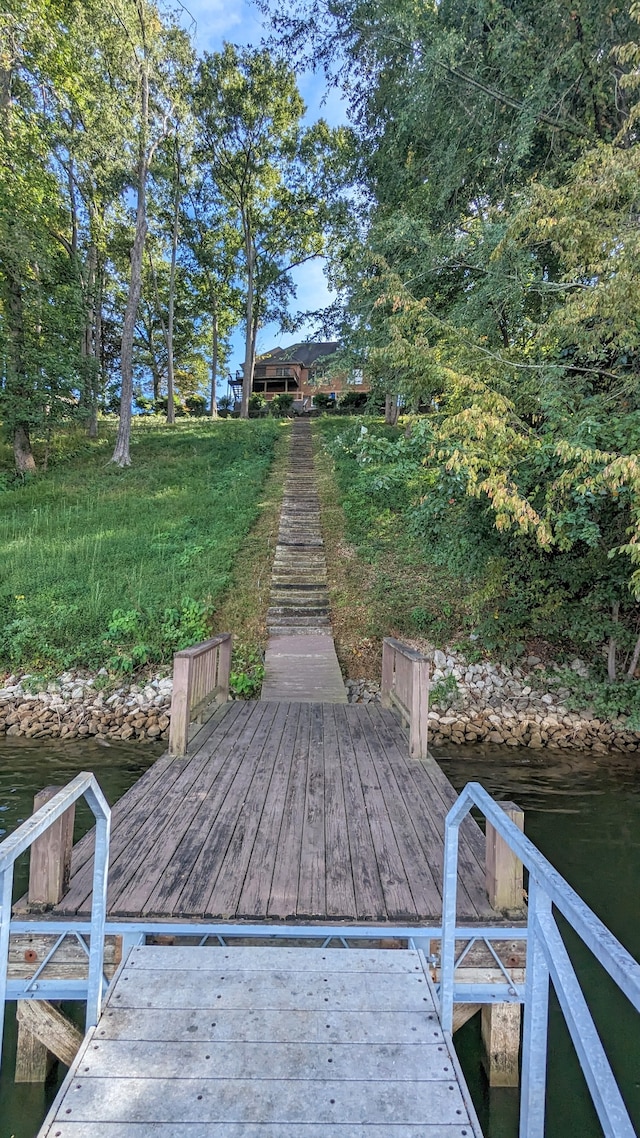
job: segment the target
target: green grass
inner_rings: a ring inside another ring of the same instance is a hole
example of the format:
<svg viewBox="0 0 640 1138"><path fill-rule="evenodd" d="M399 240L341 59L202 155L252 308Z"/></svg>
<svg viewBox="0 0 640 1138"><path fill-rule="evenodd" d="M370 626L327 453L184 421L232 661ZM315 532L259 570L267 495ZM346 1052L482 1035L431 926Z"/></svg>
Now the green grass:
<svg viewBox="0 0 640 1138"><path fill-rule="evenodd" d="M330 446L337 502L344 516L344 537L355 552L358 564L350 568L351 585L346 583L342 601L352 614L361 608L360 631L352 630L354 639L372 639L378 645L382 637L390 635L413 639L425 638L436 645L443 645L459 638L469 615L466 585L446 568L433 562L425 545L409 531L405 510L408 503L404 487L375 491L367 468L362 468L348 451L331 445L352 424L325 416L313 423L322 446ZM368 431L393 437L399 433L399 428L387 428L382 421L368 416L365 421ZM349 661L347 665L350 674L357 673L357 662ZM345 648L344 657L348 661L349 654Z"/></svg>
<svg viewBox="0 0 640 1138"><path fill-rule="evenodd" d="M122 470L108 463L113 442L112 425L98 442L90 445L79 433L69 432L51 453L49 470L19 486L6 481L0 496L0 668L48 673L70 667L107 665L111 670L126 672L143 665L167 662L174 651L207 635L217 607L230 582L236 556L260 509L260 494L273 459L275 443L283 428L274 420L244 422L227 420L215 423L185 422L172 427L141 421L135 425L132 441L132 467Z"/></svg>

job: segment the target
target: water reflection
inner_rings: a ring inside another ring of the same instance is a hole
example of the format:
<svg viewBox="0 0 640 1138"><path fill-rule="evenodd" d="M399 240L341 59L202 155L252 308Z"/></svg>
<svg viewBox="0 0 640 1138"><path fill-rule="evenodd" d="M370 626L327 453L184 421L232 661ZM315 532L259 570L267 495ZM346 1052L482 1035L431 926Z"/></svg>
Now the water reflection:
<svg viewBox="0 0 640 1138"><path fill-rule="evenodd" d="M119 742L111 745L92 740L33 740L0 736L0 837L13 830L32 813L34 793L48 785L64 786L83 769L94 772L111 805L139 778L164 748L162 744L140 745ZM15 1057L15 1003L7 1007L3 1071L0 1077L0 1138L34 1138L53 1099L65 1070L56 1067L46 1085L14 1085L13 1080ZM84 802L78 802L74 835L76 841L93 823L91 812ZM14 896L24 892L27 884L28 864L26 856L17 864ZM84 1009L79 1006L77 1010L81 1021Z"/></svg>
<svg viewBox="0 0 640 1138"><path fill-rule="evenodd" d="M513 800L525 810L525 832L635 957L640 960L640 910L638 884L640 877L640 761L636 755L593 756L590 752L545 751L533 752L526 748L480 747L455 748L451 746L433 749L433 753L458 791L469 781L479 781L497 800ZM602 1038L637 1130L640 1126L640 1026L637 1016L590 953L572 938L567 942ZM574 1052L558 1008L551 1006L549 1082L546 1138L600 1138L602 1133L588 1098ZM479 1021L477 1016L455 1038L487 1138L518 1138L518 1092L488 1088L478 1062L480 1050Z"/></svg>

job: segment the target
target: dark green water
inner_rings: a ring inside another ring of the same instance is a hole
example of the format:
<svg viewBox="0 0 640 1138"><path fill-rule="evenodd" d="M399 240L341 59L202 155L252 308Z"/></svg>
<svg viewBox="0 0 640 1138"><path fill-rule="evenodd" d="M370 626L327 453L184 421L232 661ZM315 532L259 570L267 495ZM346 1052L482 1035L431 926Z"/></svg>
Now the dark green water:
<svg viewBox="0 0 640 1138"><path fill-rule="evenodd" d="M536 752L523 748L441 748L436 756L458 790L469 780L480 781L496 799L514 799L526 812L526 832L635 956L640 959L640 763L619 758L592 759L588 754ZM65 785L80 769L94 770L109 800L113 803L143 772L162 748L120 744L105 748L94 742L46 743L0 738L0 839L31 813L34 792L47 784ZM590 954L570 947L636 1127L640 1133L640 1023ZM547 1138L599 1138L601 1132L588 1101L583 1080L557 1009L552 1010ZM62 1072L46 1087L13 1085L14 1009L11 1005L7 1019L4 1077L0 1079L0 1138L33 1138L62 1078ZM487 1138L517 1138L518 1092L488 1089L479 1064L479 1025L476 1017L455 1038ZM87 812L78 810L77 836L91 823ZM26 867L17 888L24 889Z"/></svg>
<svg viewBox="0 0 640 1138"><path fill-rule="evenodd" d="M640 762L619 756L590 757L587 752L532 752L526 748L447 748L434 749L434 754L458 791L469 781L479 781L497 800L513 800L525 810L525 832L635 957L640 960ZM566 941L636 1129L640 1133L640 1019L594 958L571 934ZM601 1131L558 1006L552 1004L550 1035L548 1099L546 1138L600 1138ZM455 1036L457 1045L487 1138L518 1138L518 1091L489 1089L478 1064L479 1016Z"/></svg>
<svg viewBox="0 0 640 1138"><path fill-rule="evenodd" d="M81 769L94 771L109 802L113 804L144 772L163 749L163 745L101 745L94 741L33 741L0 736L0 840L32 813L34 793L48 785L65 786ZM6 1016L3 1072L0 1076L0 1138L33 1138L37 1131L64 1075L65 1069L59 1068L45 1087L29 1085L16 1086L13 1082L15 1047L15 1004L9 1004ZM75 841L92 825L92 815L84 803L79 803L76 812ZM27 860L16 866L15 897L25 892L28 870ZM80 1006L75 1011L81 1024L83 1011Z"/></svg>

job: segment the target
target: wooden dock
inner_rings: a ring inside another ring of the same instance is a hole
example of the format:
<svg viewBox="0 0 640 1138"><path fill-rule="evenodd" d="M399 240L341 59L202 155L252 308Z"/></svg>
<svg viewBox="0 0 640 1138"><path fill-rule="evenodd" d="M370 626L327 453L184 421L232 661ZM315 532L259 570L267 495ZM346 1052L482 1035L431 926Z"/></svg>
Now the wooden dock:
<svg viewBox="0 0 640 1138"><path fill-rule="evenodd" d="M229 1138L449 1138L482 1138L452 1049L445 1039L438 1021L430 980L421 954L412 951L287 948L187 948L143 946L132 950L109 994L101 1021L82 1046L63 1088L41 1132L41 1138Z"/></svg>
<svg viewBox="0 0 640 1138"><path fill-rule="evenodd" d="M393 713L378 706L240 701L224 705L193 739L185 758L162 757L116 804L113 811L108 903L109 917L242 920L440 923L444 819L457 794L433 759L409 759L407 737ZM459 915L465 923L497 919L486 898L484 835L471 819L463 827ZM92 835L74 846L70 887L51 915L89 915L91 895Z"/></svg>

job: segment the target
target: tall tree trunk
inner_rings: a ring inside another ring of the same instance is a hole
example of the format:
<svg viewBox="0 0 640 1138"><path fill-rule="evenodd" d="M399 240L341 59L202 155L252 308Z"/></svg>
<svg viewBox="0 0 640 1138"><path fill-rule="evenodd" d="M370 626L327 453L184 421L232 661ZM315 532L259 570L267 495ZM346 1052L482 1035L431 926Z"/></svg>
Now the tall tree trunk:
<svg viewBox="0 0 640 1138"><path fill-rule="evenodd" d="M399 403L397 395L391 395L387 394L385 397L385 424L395 426L397 422L399 411Z"/></svg>
<svg viewBox="0 0 640 1138"><path fill-rule="evenodd" d="M247 263L247 290L245 316L246 321L245 344L245 356L244 360L242 396L240 418L247 419L249 412L249 398L251 394L253 377L255 336L254 319L255 260L255 251L249 222L247 218L243 216L243 226L245 237L245 248Z"/></svg>
<svg viewBox="0 0 640 1138"><path fill-rule="evenodd" d="M173 345L176 267L179 229L180 184L181 176L181 157L179 141L176 134L175 145L176 169L172 233L171 260L170 265L168 308L167 337L168 366L167 368L168 396L167 423L175 423L174 384L174 360Z"/></svg>
<svg viewBox="0 0 640 1138"><path fill-rule="evenodd" d="M87 414L86 419L89 435L91 435L93 417L94 393L96 382L95 374L97 363L95 355L95 317L96 293L97 249L93 240L89 247L87 256L86 277L83 282L84 316L84 325L81 346L83 385L81 395L81 404L86 407Z"/></svg>
<svg viewBox="0 0 640 1138"><path fill-rule="evenodd" d="M27 377L23 353L25 335L23 297L21 283L14 275L6 272L7 294L8 354L5 396L8 397L11 414L14 457L16 471L21 474L37 472L30 441L28 420L23 418L24 408L28 405L27 390Z"/></svg>
<svg viewBox="0 0 640 1138"><path fill-rule="evenodd" d="M149 115L149 80L146 60L141 73L141 135L138 165L135 237L131 254L131 268L129 292L124 316L121 346L121 375L122 379L119 427L115 446L111 461L122 467L130 465L130 440L133 388L133 347L135 327L142 288L142 268L145 240L147 231L146 208L146 187L150 156L147 151L147 138Z"/></svg>
<svg viewBox="0 0 640 1138"><path fill-rule="evenodd" d="M617 644L615 636L612 632L609 638L607 658L607 667L608 681L615 682L617 673L616 668L616 654ZM612 621L616 625L619 621L619 601L614 601L612 605L611 615Z"/></svg>
<svg viewBox="0 0 640 1138"><path fill-rule="evenodd" d="M212 297L212 330L211 353L211 375L210 398L210 416L212 419L217 418L218 413L216 392L218 365L219 344L218 343L218 324L217 301L215 292Z"/></svg>
<svg viewBox="0 0 640 1138"><path fill-rule="evenodd" d="M169 336L168 329L163 317L156 269L151 250L148 246L147 251L153 283L157 314L166 351L169 353ZM161 388L161 373L158 364L154 344L153 313L150 313L149 322L149 349L152 361L151 366L155 401L160 398ZM168 385L170 396L168 402L167 423L175 423L175 407L172 394L174 384ZM173 408L170 416L169 412L169 406Z"/></svg>
<svg viewBox="0 0 640 1138"><path fill-rule="evenodd" d="M94 317L93 345L94 365L92 376L91 403L91 411L88 432L90 438L98 438L98 400L99 394L104 388L104 369L102 336L103 332L103 323L102 319L103 299L104 265L99 255L97 259Z"/></svg>
<svg viewBox="0 0 640 1138"><path fill-rule="evenodd" d="M32 473L36 473L36 465L31 446L29 431L27 424L23 423L18 425L14 428L13 441L14 456L16 471L21 474Z"/></svg>

